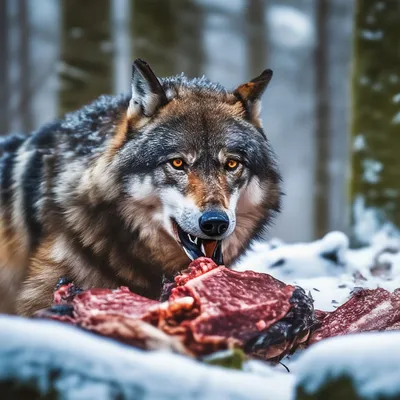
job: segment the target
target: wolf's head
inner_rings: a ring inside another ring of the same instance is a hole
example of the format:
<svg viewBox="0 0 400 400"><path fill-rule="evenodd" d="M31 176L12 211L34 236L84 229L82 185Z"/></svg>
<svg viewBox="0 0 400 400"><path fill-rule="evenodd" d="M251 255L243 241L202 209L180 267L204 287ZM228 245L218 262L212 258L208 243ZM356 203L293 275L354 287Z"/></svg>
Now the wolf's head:
<svg viewBox="0 0 400 400"><path fill-rule="evenodd" d="M212 256L217 262L229 264L247 249L248 245L267 225L273 212L279 210L280 196L280 177L273 152L262 128L260 118L260 99L272 76L272 71L266 70L258 77L230 91L203 78L190 80L182 75L170 78L158 79L144 61L136 60L133 65L132 94L126 113L118 126L109 151L110 162L117 168L124 193L124 215L134 229L140 228L142 238L151 241L162 231L163 239L153 246L161 247L168 242L191 258L203 255Z"/></svg>

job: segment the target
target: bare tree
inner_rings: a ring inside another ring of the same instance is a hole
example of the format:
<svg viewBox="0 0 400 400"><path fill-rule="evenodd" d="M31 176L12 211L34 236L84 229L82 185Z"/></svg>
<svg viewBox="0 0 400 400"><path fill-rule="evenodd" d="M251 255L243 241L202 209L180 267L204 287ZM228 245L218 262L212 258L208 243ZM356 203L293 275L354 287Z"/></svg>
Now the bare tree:
<svg viewBox="0 0 400 400"><path fill-rule="evenodd" d="M8 35L7 12L7 0L0 0L0 54L2 55L0 58L0 135L3 135L7 133L9 128L8 117L8 100L9 96L8 73Z"/></svg>
<svg viewBox="0 0 400 400"><path fill-rule="evenodd" d="M60 109L61 114L74 110L93 100L99 95L112 93L112 48L110 18L110 0L62 0L62 36L61 67L60 76L61 80Z"/></svg>
<svg viewBox="0 0 400 400"><path fill-rule="evenodd" d="M247 43L246 48L248 56L248 62L249 76L257 76L260 72L266 68L267 48L267 37L265 17L265 0L247 0L246 15L246 39Z"/></svg>
<svg viewBox="0 0 400 400"><path fill-rule="evenodd" d="M160 76L173 75L183 71L192 76L201 74L203 69L204 55L202 43L204 11L201 6L190 0L135 0L132 9L133 55L147 60Z"/></svg>
<svg viewBox="0 0 400 400"><path fill-rule="evenodd" d="M20 90L20 106L18 110L21 119L22 127L24 132L30 132L33 128L33 124L30 103L31 94L30 87L30 71L31 67L30 58L30 48L29 43L30 35L30 31L27 0L18 0L18 9L19 13L18 15L20 31L20 43L19 52L20 74L19 80Z"/></svg>
<svg viewBox="0 0 400 400"><path fill-rule="evenodd" d="M315 51L315 91L316 107L315 142L316 168L315 216L315 233L317 237L322 237L329 229L329 198L330 176L328 171L330 155L330 109L329 102L330 98L329 89L328 34L329 0L321 0L316 2L316 37L317 39Z"/></svg>

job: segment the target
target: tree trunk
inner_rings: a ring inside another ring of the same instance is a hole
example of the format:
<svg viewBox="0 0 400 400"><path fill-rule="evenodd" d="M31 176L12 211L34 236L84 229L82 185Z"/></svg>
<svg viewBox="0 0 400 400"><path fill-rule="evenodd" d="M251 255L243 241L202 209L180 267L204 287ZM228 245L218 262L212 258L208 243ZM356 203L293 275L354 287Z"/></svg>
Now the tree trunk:
<svg viewBox="0 0 400 400"><path fill-rule="evenodd" d="M267 68L267 28L265 18L265 10L266 0L247 0L246 11L246 46L248 65L248 74L249 78L257 76L265 69Z"/></svg>
<svg viewBox="0 0 400 400"><path fill-rule="evenodd" d="M133 53L135 58L141 58L147 61L159 77L174 75L183 72L190 76L196 76L203 73L203 67L204 57L202 44L203 28L203 8L192 1L188 0L134 0L132 8Z"/></svg>
<svg viewBox="0 0 400 400"><path fill-rule="evenodd" d="M354 59L354 67L352 80L353 102L352 129L352 147L353 145L351 192L353 239L358 243L367 242L371 235L387 220L400 227L400 181L399 177L400 167L400 41L400 1L357 0L355 16Z"/></svg>
<svg viewBox="0 0 400 400"><path fill-rule="evenodd" d="M61 115L67 112L75 110L90 102L100 95L112 93L112 48L110 18L111 12L110 0L62 0L62 41L60 79L61 83L59 111Z"/></svg>
<svg viewBox="0 0 400 400"><path fill-rule="evenodd" d="M4 135L8 133L9 126L8 115L9 100L8 63L8 35L7 12L7 0L0 0L0 54L3 54L0 58L0 129L0 135Z"/></svg>
<svg viewBox="0 0 400 400"><path fill-rule="evenodd" d="M19 86L20 84L20 96L21 94L20 103L17 111L21 116L22 128L24 133L28 133L33 129L33 125L31 109L31 93L30 80L31 74L30 51L30 47L29 43L30 39L30 35L29 14L27 0L18 0L19 10L20 41L19 51L20 73Z"/></svg>
<svg viewBox="0 0 400 400"><path fill-rule="evenodd" d="M329 199L330 177L329 171L330 151L330 109L329 105L330 95L329 91L328 36L328 31L329 0L321 0L316 3L316 24L317 40L315 52L315 65L316 69L315 78L316 119L315 134L316 176L315 209L315 235L319 238L325 235L329 229Z"/></svg>

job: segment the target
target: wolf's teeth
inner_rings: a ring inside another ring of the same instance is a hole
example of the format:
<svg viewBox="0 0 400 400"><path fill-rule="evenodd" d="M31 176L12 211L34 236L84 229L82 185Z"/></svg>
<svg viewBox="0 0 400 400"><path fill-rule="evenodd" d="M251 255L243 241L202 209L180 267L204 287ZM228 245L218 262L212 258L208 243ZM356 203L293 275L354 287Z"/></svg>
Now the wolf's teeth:
<svg viewBox="0 0 400 400"><path fill-rule="evenodd" d="M189 258L192 262L194 259L194 258L187 250L183 245L183 248L186 254Z"/></svg>
<svg viewBox="0 0 400 400"><path fill-rule="evenodd" d="M203 243L202 243L200 248L202 253L203 253L204 256L206 256L206 253L205 248Z"/></svg>
<svg viewBox="0 0 400 400"><path fill-rule="evenodd" d="M190 234L188 234L188 237L190 241L191 242L195 244L197 244L198 240L198 237L194 236L193 236Z"/></svg>

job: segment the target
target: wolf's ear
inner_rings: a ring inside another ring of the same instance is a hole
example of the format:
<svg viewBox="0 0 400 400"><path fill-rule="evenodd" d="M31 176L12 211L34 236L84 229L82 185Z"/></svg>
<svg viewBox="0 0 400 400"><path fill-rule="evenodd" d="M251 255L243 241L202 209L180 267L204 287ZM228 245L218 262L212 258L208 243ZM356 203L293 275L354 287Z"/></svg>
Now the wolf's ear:
<svg viewBox="0 0 400 400"><path fill-rule="evenodd" d="M160 82L147 63L140 59L136 59L132 66L132 76L131 87L132 93L128 109L128 117L138 116L151 117L157 110L168 102L166 95L162 87Z"/></svg>
<svg viewBox="0 0 400 400"><path fill-rule="evenodd" d="M272 77L273 73L271 69L265 69L260 75L249 82L243 84L236 88L234 94L244 102L245 102L249 110L251 115L251 119L254 119L255 121L259 121L260 114L261 108L260 104L262 96Z"/></svg>

